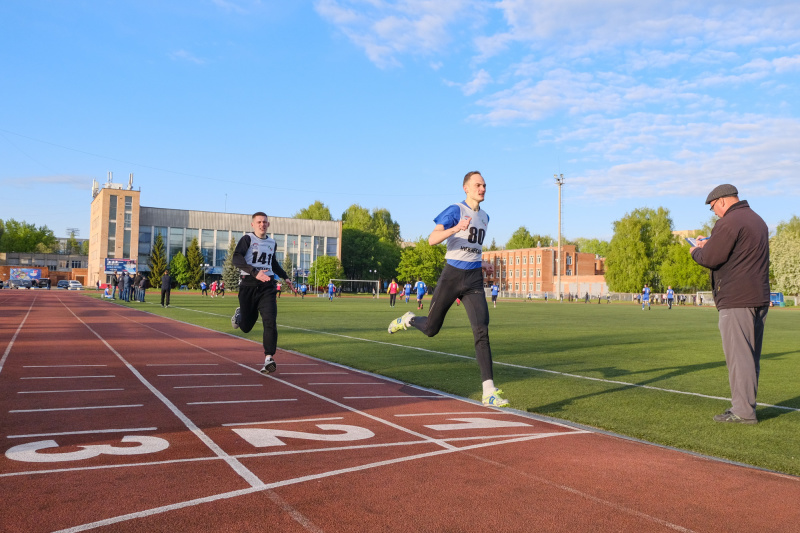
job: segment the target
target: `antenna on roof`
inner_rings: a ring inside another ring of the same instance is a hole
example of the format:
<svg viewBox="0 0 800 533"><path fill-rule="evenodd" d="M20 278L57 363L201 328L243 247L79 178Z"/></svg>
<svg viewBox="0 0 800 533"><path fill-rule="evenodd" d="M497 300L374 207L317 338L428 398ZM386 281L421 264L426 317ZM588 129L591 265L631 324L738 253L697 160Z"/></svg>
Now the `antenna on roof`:
<svg viewBox="0 0 800 533"><path fill-rule="evenodd" d="M133 173L130 173L129 177L128 190L132 190L133 188L132 184L133 178Z"/></svg>

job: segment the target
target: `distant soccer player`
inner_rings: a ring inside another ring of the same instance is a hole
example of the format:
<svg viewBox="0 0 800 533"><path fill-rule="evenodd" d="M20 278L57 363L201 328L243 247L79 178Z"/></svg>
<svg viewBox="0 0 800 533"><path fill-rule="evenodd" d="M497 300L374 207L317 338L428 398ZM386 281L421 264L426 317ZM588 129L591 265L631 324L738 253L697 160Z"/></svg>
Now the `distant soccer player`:
<svg viewBox="0 0 800 533"><path fill-rule="evenodd" d="M496 308L496 303L499 292L499 286L495 282L491 287L491 298L493 305L494 308Z"/></svg>
<svg viewBox="0 0 800 533"><path fill-rule="evenodd" d="M419 278L415 285L415 289L417 293L417 302L418 310L423 310L423 298L427 291L427 286L423 280Z"/></svg>
<svg viewBox="0 0 800 533"><path fill-rule="evenodd" d="M446 262L430 304L428 317L417 317L410 312L395 320L389 326L388 333L393 333L412 325L430 337L434 336L440 331L449 308L459 298L463 301L473 332L477 360L481 373L483 393L482 400L484 405L503 407L509 404L508 400L502 397L503 392L495 387L493 379L492 359L488 333L489 315L483 284L483 269L490 275L495 271L492 263L482 261L482 247L490 216L479 208L484 199L486 188L485 181L478 171L467 173L463 181L463 189L466 194L466 200L448 207L433 220L437 224L429 237L429 244L435 245L447 240Z"/></svg>
<svg viewBox="0 0 800 533"><path fill-rule="evenodd" d="M267 236L269 221L266 213L258 212L252 215L251 224L253 231L245 234L239 241L233 253L232 260L233 265L240 269L243 277L238 295L240 305L231 319L233 329L239 328L245 333L251 331L260 313L263 326L263 347L266 358L261 373L271 373L276 371L277 366L274 357L277 347L277 310L275 278L279 277L284 279L291 290L292 282L275 257L276 242Z"/></svg>
<svg viewBox="0 0 800 533"><path fill-rule="evenodd" d="M399 288L399 286L393 277L388 287L388 292L390 299L390 307L394 307L396 302L396 298Z"/></svg>
<svg viewBox="0 0 800 533"><path fill-rule="evenodd" d="M406 283L403 288L405 299L405 303L408 304L409 302L412 286L409 282L406 282Z"/></svg>
<svg viewBox="0 0 800 533"><path fill-rule="evenodd" d="M328 289L329 300L332 302L336 291L336 287L332 280L330 281L327 287Z"/></svg>
<svg viewBox="0 0 800 533"><path fill-rule="evenodd" d="M643 311L646 304L648 308L649 311L650 309L650 289L647 284L645 284L642 290L642 309Z"/></svg>
<svg viewBox="0 0 800 533"><path fill-rule="evenodd" d="M668 306L668 309L671 310L674 300L674 290L670 287L672 286L668 286L668 289L666 294Z"/></svg>

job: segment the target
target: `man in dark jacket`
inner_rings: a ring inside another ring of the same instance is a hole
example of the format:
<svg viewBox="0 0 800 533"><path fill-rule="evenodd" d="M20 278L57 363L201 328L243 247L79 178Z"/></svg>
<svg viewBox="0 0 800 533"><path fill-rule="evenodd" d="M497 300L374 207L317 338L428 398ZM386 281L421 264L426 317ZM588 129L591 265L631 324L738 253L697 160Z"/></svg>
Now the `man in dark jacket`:
<svg viewBox="0 0 800 533"><path fill-rule="evenodd" d="M170 296L171 286L172 281L168 270L165 270L161 278L161 307L169 307Z"/></svg>
<svg viewBox="0 0 800 533"><path fill-rule="evenodd" d="M116 293L118 286L119 281L117 277L116 273L115 273L111 275L111 280L110 280L112 287L112 291L111 298L115 300Z"/></svg>
<svg viewBox="0 0 800 533"><path fill-rule="evenodd" d="M728 370L733 406L713 419L718 422L757 424L756 399L760 369L760 360L765 321L769 306L769 233L766 223L749 206L748 201L739 201L737 189L733 185L723 184L712 190L705 201L719 218L708 238L698 237L698 245L691 248L692 258L699 264L710 269L713 298L719 313L719 327Z"/></svg>

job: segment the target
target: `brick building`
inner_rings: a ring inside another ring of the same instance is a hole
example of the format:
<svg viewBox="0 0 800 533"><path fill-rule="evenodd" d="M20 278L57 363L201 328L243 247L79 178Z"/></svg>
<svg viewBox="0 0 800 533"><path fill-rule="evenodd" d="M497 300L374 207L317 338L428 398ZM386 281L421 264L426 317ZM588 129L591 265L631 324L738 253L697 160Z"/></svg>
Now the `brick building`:
<svg viewBox="0 0 800 533"><path fill-rule="evenodd" d="M504 292L520 295L533 294L541 297L546 292L552 299L558 292L557 260L558 250L556 246L510 250L486 251L482 254L483 260L494 263L496 273L487 279L487 284L497 283ZM605 259L590 253L577 253L575 245L563 245L561 252L561 293L583 296L587 293L595 297L608 294L608 287L604 277Z"/></svg>

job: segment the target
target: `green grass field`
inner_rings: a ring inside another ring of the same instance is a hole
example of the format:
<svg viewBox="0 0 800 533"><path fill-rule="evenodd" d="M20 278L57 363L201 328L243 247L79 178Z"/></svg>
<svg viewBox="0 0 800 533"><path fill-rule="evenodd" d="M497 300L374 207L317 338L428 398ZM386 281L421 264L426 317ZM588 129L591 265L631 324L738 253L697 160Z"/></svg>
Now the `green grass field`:
<svg viewBox="0 0 800 533"><path fill-rule="evenodd" d="M649 441L800 476L800 310L773 308L767 318L760 379L758 425L718 424L710 419L730 406L728 378L717 325L717 311L712 308L654 306L648 312L633 304L500 301L491 312L490 336L495 366L495 383L503 388L514 409L555 417ZM330 303L326 298L285 296L279 300L279 347L434 389L479 400L481 391L470 326L463 308L453 306L439 335L431 339L412 329L389 335L386 328L392 319L416 307L413 302L389 308L388 298L340 298ZM212 299L173 290L171 309L157 306L158 292L151 291L148 304L127 304L133 307L232 334L229 319L238 302L236 295ZM261 342L260 324L245 337ZM260 362L260 347L253 346L253 362Z"/></svg>

